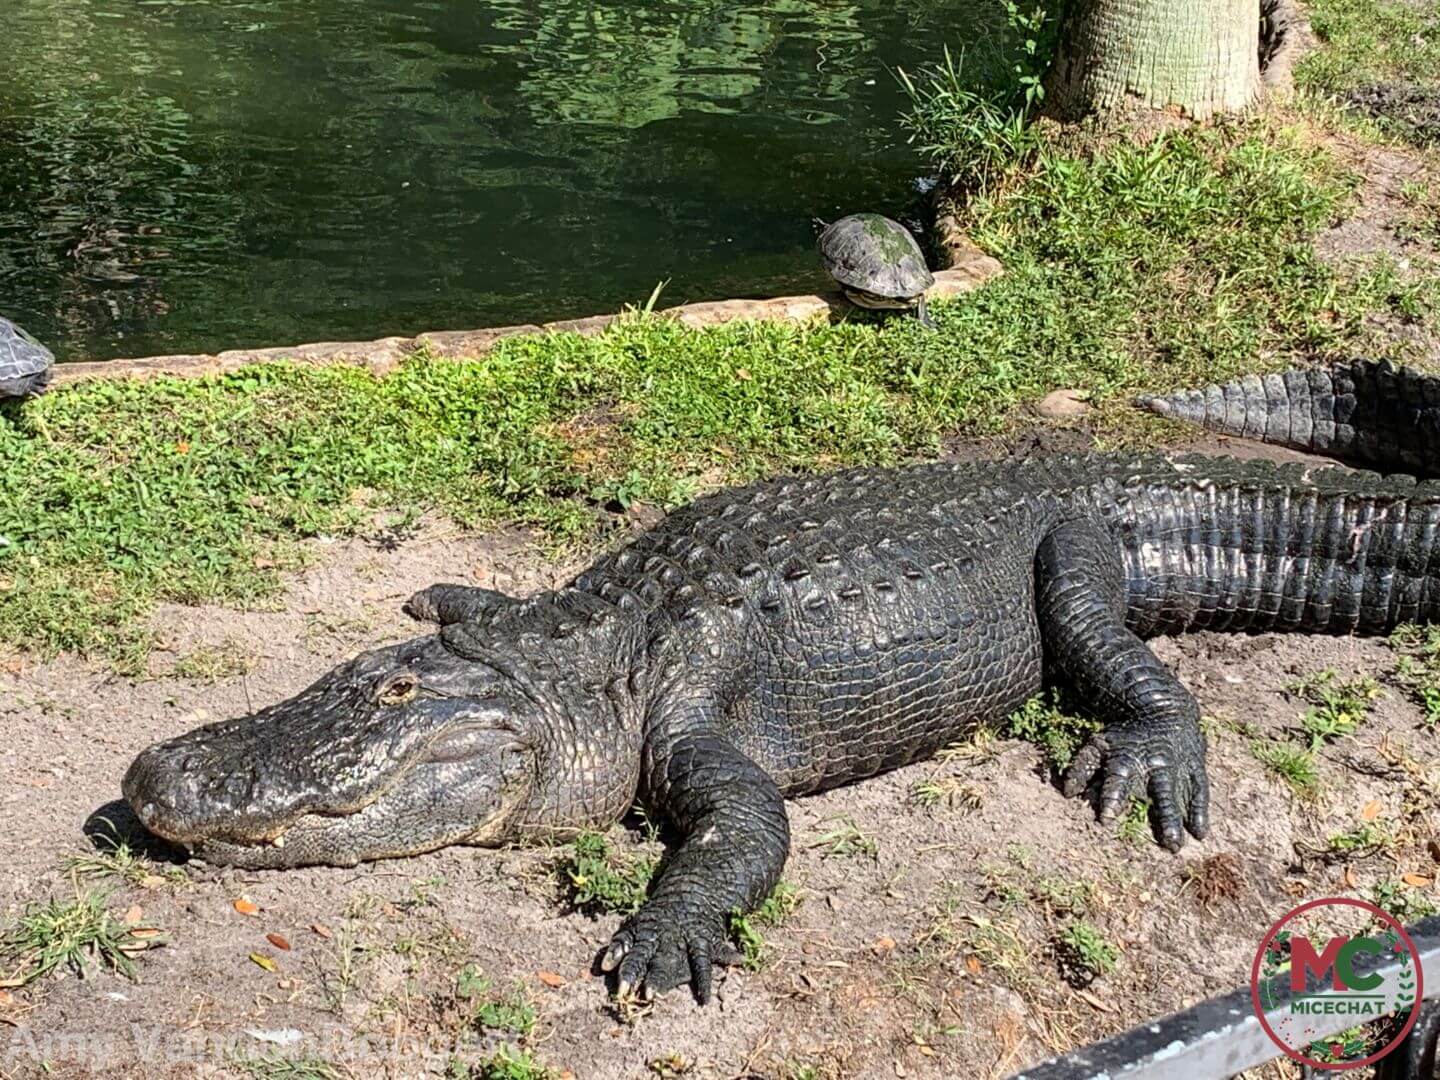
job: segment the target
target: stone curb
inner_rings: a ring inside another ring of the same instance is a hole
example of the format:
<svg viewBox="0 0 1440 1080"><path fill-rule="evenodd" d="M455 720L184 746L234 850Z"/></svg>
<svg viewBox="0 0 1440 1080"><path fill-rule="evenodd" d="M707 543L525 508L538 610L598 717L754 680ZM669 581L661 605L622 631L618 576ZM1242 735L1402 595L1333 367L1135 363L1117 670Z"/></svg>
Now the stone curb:
<svg viewBox="0 0 1440 1080"><path fill-rule="evenodd" d="M247 365L281 359L313 364L345 363L382 374L392 371L406 356L424 346L434 355L449 359L472 358L483 354L507 337L567 332L590 335L599 333L619 316L604 315L556 322L459 331L431 331L412 337L388 337L366 342L324 342L272 348L230 350L215 354L175 355L56 365L54 385L64 385L101 378L195 377L231 371ZM843 315L853 309L839 292L758 300L741 299L689 304L658 312L696 329L740 320L805 322L822 315ZM1000 262L972 247L961 252L949 268L936 272L936 284L927 295L934 300L965 294L1002 273Z"/></svg>

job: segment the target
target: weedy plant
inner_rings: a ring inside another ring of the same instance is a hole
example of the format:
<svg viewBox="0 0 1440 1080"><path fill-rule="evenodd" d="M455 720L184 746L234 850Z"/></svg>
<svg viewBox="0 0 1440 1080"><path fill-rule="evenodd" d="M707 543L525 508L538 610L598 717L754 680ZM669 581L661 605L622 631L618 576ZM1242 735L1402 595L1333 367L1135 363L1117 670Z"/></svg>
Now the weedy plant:
<svg viewBox="0 0 1440 1080"><path fill-rule="evenodd" d="M1074 986L1081 987L1088 985L1096 979L1113 971L1117 966L1120 956L1120 950L1105 938L1095 926L1082 920L1070 924L1063 929L1053 942L1054 951L1063 977Z"/></svg>
<svg viewBox="0 0 1440 1080"><path fill-rule="evenodd" d="M1039 695L1031 699L1019 710L1009 716L1001 727L1001 735L1030 742L1040 748L1048 763L1056 770L1065 770L1089 736L1102 729L1096 720L1073 715L1063 710L1059 693L1052 690L1049 695Z"/></svg>
<svg viewBox="0 0 1440 1080"><path fill-rule="evenodd" d="M480 1029L528 1037L534 1030L537 1019L537 1010L518 987L504 994L497 992L491 980L486 977L474 965L468 965L456 976L455 997L468 1005L471 1023Z"/></svg>
<svg viewBox="0 0 1440 1080"><path fill-rule="evenodd" d="M748 914L733 911L730 921L731 932L744 958L744 965L747 970L758 971L764 966L766 955L766 943L760 927L774 928L783 925L802 901L800 890L783 880L756 910Z"/></svg>
<svg viewBox="0 0 1440 1080"><path fill-rule="evenodd" d="M1331 741L1354 734L1361 722L1369 716L1374 704L1383 694L1377 682L1369 676L1362 676L1343 682L1332 668L1292 683L1288 689L1313 706L1301 719L1302 730L1310 737L1310 749L1313 754Z"/></svg>
<svg viewBox="0 0 1440 1080"><path fill-rule="evenodd" d="M560 1073L542 1063L530 1051L501 1046L489 1058L477 1063L469 1063L457 1058L451 1058L446 1073L448 1080L558 1080Z"/></svg>
<svg viewBox="0 0 1440 1080"><path fill-rule="evenodd" d="M562 890L571 906L588 914L633 914L643 905L651 878L658 864L654 857L618 850L603 833L584 832L569 845L569 851L555 867Z"/></svg>

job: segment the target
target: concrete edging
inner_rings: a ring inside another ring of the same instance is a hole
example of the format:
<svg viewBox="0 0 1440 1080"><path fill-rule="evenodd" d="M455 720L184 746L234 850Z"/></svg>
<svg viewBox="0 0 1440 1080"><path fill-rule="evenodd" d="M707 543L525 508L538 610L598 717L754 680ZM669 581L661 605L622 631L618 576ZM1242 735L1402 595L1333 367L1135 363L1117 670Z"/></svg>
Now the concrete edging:
<svg viewBox="0 0 1440 1080"><path fill-rule="evenodd" d="M430 331L411 337L392 336L366 342L324 342L269 348L230 350L215 354L192 354L58 364L52 384L65 385L102 378L197 377L231 371L247 365L280 359L312 364L346 363L381 374L391 371L409 354L427 345L432 354L449 360L481 356L506 337L567 332L596 335L620 316L603 315L555 322L457 331ZM740 320L804 322L822 315L841 315L853 309L839 292L758 300L736 299L684 305L658 312L696 329ZM965 294L1004 272L998 261L967 244L962 250L952 250L950 267L936 273L936 284L927 294L934 300Z"/></svg>

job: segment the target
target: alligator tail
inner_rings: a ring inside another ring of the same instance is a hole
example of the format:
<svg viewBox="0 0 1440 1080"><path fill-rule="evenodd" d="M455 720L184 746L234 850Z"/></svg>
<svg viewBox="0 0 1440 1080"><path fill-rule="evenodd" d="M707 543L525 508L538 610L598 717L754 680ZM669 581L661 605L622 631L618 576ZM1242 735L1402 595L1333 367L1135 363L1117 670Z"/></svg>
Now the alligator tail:
<svg viewBox="0 0 1440 1080"><path fill-rule="evenodd" d="M1382 469L1404 469L1428 477L1440 476L1440 378L1382 361L1357 360L1326 369L1307 369L1262 376L1251 375L1234 382L1166 395L1138 397L1137 406L1167 417L1194 423L1212 431L1316 453Z"/></svg>

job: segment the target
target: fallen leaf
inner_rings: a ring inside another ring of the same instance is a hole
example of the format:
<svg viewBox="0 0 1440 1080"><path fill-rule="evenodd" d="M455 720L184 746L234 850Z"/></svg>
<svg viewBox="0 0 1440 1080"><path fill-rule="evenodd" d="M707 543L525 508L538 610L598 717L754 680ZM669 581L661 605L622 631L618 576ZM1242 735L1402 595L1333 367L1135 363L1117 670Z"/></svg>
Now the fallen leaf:
<svg viewBox="0 0 1440 1080"><path fill-rule="evenodd" d="M1357 880L1352 867L1347 865L1342 874L1342 883L1348 888L1355 888L1357 885Z"/></svg>
<svg viewBox="0 0 1440 1080"><path fill-rule="evenodd" d="M1433 881L1433 877L1418 873L1409 873L1402 875L1401 880L1407 885L1418 888L1428 887Z"/></svg>
<svg viewBox="0 0 1440 1080"><path fill-rule="evenodd" d="M254 916L258 914L260 909L256 904L245 898L240 898L233 901L233 907L239 913L246 916Z"/></svg>
<svg viewBox="0 0 1440 1080"><path fill-rule="evenodd" d="M328 940L333 937L332 931L324 925L319 923L311 924L310 929L316 934L321 937Z"/></svg>
<svg viewBox="0 0 1440 1080"><path fill-rule="evenodd" d="M138 924L143 917L143 909L138 905L132 905L124 914L122 918L123 923L132 927Z"/></svg>
<svg viewBox="0 0 1440 1080"><path fill-rule="evenodd" d="M162 931L159 927L136 927L130 930L130 936L135 939L146 940L155 938L161 935Z"/></svg>
<svg viewBox="0 0 1440 1080"><path fill-rule="evenodd" d="M267 971L273 973L278 971L278 966L273 959L260 953L253 952L249 954L249 959L258 966Z"/></svg>
<svg viewBox="0 0 1440 1080"><path fill-rule="evenodd" d="M285 937L277 933L268 933L266 937L270 944L283 951L291 951L291 945Z"/></svg>
<svg viewBox="0 0 1440 1080"><path fill-rule="evenodd" d="M14 1004L14 999L12 994L8 991L4 990L0 990L0 1008L9 1007Z"/></svg>
<svg viewBox="0 0 1440 1080"><path fill-rule="evenodd" d="M1369 822L1375 820L1381 812L1382 808L1382 803L1378 800L1373 800L1366 804L1361 813L1362 820Z"/></svg>
<svg viewBox="0 0 1440 1080"><path fill-rule="evenodd" d="M166 884L166 879L159 875L151 874L146 874L139 882L140 887L147 890L152 890Z"/></svg>
<svg viewBox="0 0 1440 1080"><path fill-rule="evenodd" d="M554 972L548 971L541 971L537 973L537 978L544 984L550 988L557 989L567 985L567 980L562 976Z"/></svg>
<svg viewBox="0 0 1440 1080"><path fill-rule="evenodd" d="M877 954L881 954L895 950L896 944L895 939L885 936L878 939L874 945L874 950Z"/></svg>
<svg viewBox="0 0 1440 1080"><path fill-rule="evenodd" d="M736 370L735 375L736 379L740 381L750 381L753 377L750 371L745 368L740 368Z"/></svg>
<svg viewBox="0 0 1440 1080"><path fill-rule="evenodd" d="M175 446L176 452L181 455L185 455L189 453L192 445L187 441L182 440L176 443Z"/></svg>
<svg viewBox="0 0 1440 1080"><path fill-rule="evenodd" d="M982 965L977 957L971 955L966 957L965 961L965 965L970 974L975 975L981 974L982 970Z"/></svg>

